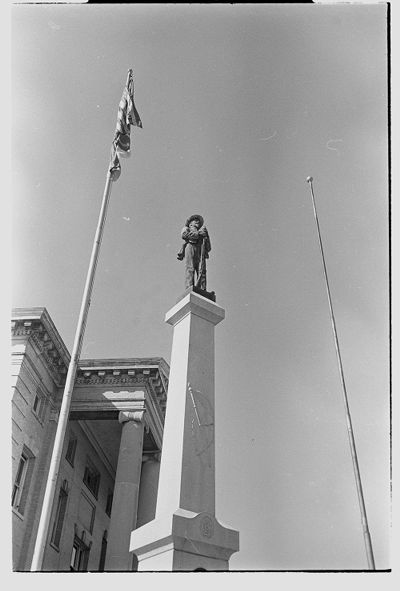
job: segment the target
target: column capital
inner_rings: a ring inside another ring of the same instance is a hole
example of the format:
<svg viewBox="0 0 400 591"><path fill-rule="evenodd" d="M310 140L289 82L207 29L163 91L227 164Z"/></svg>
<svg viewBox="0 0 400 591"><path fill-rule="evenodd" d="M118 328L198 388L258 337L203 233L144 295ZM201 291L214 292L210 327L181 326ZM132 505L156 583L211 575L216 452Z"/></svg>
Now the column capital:
<svg viewBox="0 0 400 591"><path fill-rule="evenodd" d="M119 414L118 419L121 424L131 421L140 422L142 422L144 415L145 409L143 408L142 410L128 411L120 411Z"/></svg>

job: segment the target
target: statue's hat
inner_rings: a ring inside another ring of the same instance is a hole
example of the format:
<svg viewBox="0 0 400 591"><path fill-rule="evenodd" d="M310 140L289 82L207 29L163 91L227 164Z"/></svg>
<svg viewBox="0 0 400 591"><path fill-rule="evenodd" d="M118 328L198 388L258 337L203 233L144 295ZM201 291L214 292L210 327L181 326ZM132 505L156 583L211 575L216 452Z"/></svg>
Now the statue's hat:
<svg viewBox="0 0 400 591"><path fill-rule="evenodd" d="M194 220L199 220L201 226L205 225L204 224L204 220L202 216L198 214L194 214L189 217L186 222L186 226L190 226L188 225Z"/></svg>

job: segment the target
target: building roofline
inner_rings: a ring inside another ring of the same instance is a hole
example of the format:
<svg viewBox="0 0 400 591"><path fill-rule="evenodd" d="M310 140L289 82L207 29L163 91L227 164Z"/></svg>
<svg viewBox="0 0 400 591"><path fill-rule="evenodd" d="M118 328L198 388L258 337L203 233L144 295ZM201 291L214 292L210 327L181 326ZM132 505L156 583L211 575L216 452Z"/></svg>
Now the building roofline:
<svg viewBox="0 0 400 591"><path fill-rule="evenodd" d="M104 370L113 368L114 369L126 369L130 367L134 367L138 369L153 368L161 368L166 373L167 377L169 373L169 366L163 357L155 357L153 358L118 358L96 359L83 359L79 360L78 367L79 370Z"/></svg>
<svg viewBox="0 0 400 591"><path fill-rule="evenodd" d="M161 357L148 357L144 358L136 357L134 358L117 358L95 359L80 359L78 363L78 370L89 369L87 370L116 369L125 369L129 367L136 367L137 369L150 367L159 368L168 378L169 374L169 364ZM68 367L70 360L70 354L59 333L50 315L45 307L32 307L28 308L12 308L12 321L23 321L37 320L42 323L46 331L56 347L64 363Z"/></svg>

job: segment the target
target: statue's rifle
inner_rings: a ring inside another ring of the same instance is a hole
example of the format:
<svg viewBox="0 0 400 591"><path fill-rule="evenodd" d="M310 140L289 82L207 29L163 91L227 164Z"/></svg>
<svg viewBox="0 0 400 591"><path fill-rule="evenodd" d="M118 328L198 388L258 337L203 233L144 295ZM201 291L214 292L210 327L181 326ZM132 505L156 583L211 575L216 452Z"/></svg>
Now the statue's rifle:
<svg viewBox="0 0 400 591"><path fill-rule="evenodd" d="M202 239L201 253L199 270L196 282L196 287L198 287L200 283L203 272L205 261L205 241L207 238L207 236L203 236Z"/></svg>

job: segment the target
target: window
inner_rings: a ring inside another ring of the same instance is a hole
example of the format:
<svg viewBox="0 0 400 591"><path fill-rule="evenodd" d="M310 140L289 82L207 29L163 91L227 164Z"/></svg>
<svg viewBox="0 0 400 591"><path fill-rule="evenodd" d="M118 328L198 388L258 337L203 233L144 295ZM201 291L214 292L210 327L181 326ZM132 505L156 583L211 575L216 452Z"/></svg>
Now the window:
<svg viewBox="0 0 400 591"><path fill-rule="evenodd" d="M67 461L71 464L72 468L74 465L74 461L77 444L77 440L76 436L72 433L71 433L69 438L66 456Z"/></svg>
<svg viewBox="0 0 400 591"><path fill-rule="evenodd" d="M46 399L42 391L38 388L37 389L35 397L33 404L33 411L35 414L39 419L41 421L43 420L46 408Z"/></svg>
<svg viewBox="0 0 400 591"><path fill-rule="evenodd" d="M108 493L107 498L105 512L110 518L111 514L113 498L113 491L109 490Z"/></svg>
<svg viewBox="0 0 400 591"><path fill-rule="evenodd" d="M60 489L55 519L53 527L51 539L51 543L57 548L59 548L62 530L66 509L68 497L68 484L65 479Z"/></svg>
<svg viewBox="0 0 400 591"><path fill-rule="evenodd" d="M103 535L101 547L100 559L99 564L99 569L98 567L99 572L104 572L105 562L107 547L107 530L105 530Z"/></svg>
<svg viewBox="0 0 400 591"><path fill-rule="evenodd" d="M28 459L24 453L21 456L14 484L12 495L12 506L17 508L23 486L27 470Z"/></svg>
<svg viewBox="0 0 400 591"><path fill-rule="evenodd" d="M18 511L22 515L24 514L28 493L30 483L32 475L34 463L34 455L24 446L19 463L12 491L12 507Z"/></svg>
<svg viewBox="0 0 400 591"><path fill-rule="evenodd" d="M95 505L88 497L83 491L82 491L79 499L78 512L78 519L81 525L90 533L94 532L93 531L95 516L95 512L96 508Z"/></svg>
<svg viewBox="0 0 400 591"><path fill-rule="evenodd" d="M95 497L97 499L98 492L99 488L100 478L100 473L88 457L87 462L85 469L83 480L84 483L87 487L92 493Z"/></svg>
<svg viewBox="0 0 400 591"><path fill-rule="evenodd" d="M70 568L71 571L79 572L80 571L87 571L87 568L90 550L90 546L85 544L84 539L80 539L77 535L75 535L71 557Z"/></svg>

